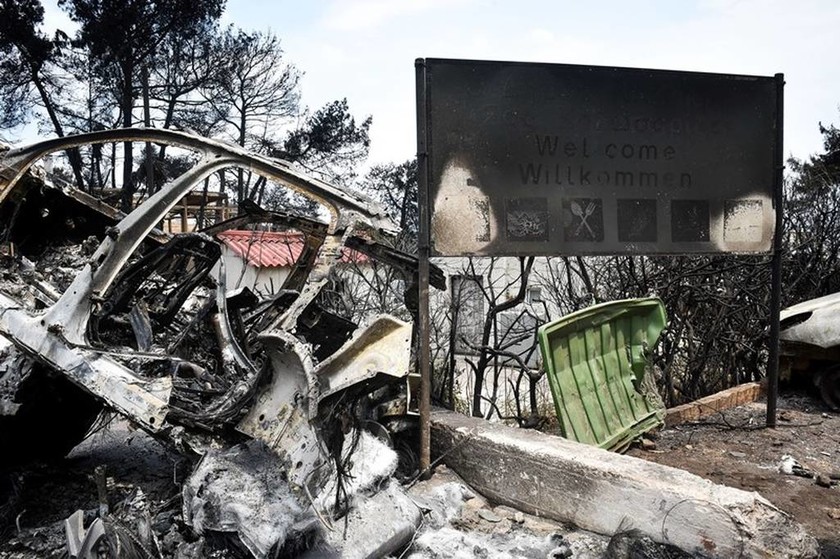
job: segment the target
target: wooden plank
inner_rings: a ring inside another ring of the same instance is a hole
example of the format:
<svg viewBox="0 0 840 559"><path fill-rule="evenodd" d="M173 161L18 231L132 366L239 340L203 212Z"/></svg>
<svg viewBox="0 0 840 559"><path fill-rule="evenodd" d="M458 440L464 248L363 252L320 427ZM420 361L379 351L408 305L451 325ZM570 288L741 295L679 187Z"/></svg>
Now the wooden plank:
<svg viewBox="0 0 840 559"><path fill-rule="evenodd" d="M766 383L762 381L743 384L705 397L692 402L671 408L666 411L665 425L671 426L704 418L722 411L757 401L766 394Z"/></svg>

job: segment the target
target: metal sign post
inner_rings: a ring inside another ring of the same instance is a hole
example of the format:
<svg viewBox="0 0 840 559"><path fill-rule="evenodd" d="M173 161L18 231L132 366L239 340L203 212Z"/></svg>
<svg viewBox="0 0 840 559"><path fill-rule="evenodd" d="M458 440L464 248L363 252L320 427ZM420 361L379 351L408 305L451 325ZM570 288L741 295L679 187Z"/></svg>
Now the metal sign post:
<svg viewBox="0 0 840 559"><path fill-rule="evenodd" d="M431 365L430 360L430 323L429 300L430 248L428 184L427 121L427 105L425 81L425 62L419 58L415 64L416 71L417 135L418 195L419 224L418 241L419 276L418 280L419 296L418 352L419 368L421 378L419 400L420 428L420 448L419 467L421 478L426 479L431 475L430 464Z"/></svg>
<svg viewBox="0 0 840 559"><path fill-rule="evenodd" d="M783 106L784 74L775 74L777 92L776 96L777 104L777 110L776 139L774 157L775 163L775 175L774 196L776 220L773 243L773 254L771 262L771 293L769 315L769 348L767 380L766 426L772 428L776 426L776 416L779 376L779 346L780 324L781 294L781 271L783 232L783 172L784 168L783 153Z"/></svg>

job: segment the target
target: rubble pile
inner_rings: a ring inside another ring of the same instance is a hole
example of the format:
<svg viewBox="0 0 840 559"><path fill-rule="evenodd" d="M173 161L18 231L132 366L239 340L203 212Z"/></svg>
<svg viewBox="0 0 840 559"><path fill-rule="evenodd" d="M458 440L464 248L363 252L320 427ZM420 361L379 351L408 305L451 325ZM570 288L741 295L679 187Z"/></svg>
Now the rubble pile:
<svg viewBox="0 0 840 559"><path fill-rule="evenodd" d="M478 558L521 559L525 558L574 559L689 559L689 555L672 546L657 543L633 529L621 530L611 538L601 536L523 513L505 506L493 506L476 493L452 472L445 468L439 468L435 477L412 488L409 492L424 512L424 523L404 556L410 559Z"/></svg>
<svg viewBox="0 0 840 559"><path fill-rule="evenodd" d="M609 541L484 502L459 480L417 483L417 422L412 325L393 316L343 317L329 309L324 292L332 272L350 249L394 270L406 286L406 316L416 316L418 260L393 248L394 225L380 207L359 195L309 177L287 163L189 133L154 129L129 129L96 132L0 151L0 530L7 541L0 549L2 557L139 558L148 559L321 557L434 559L448 557L651 558L680 557L636 531L626 530ZM125 216L105 203L31 170L37 158L77 146L125 141L149 142L194 152L195 165L156 191ZM242 203L232 218L211 223L201 230L168 235L156 228L177 208L184 226L202 221L183 200L230 167L283 185L324 206L330 222ZM221 235L236 230L244 239L261 227L300 232L303 245L278 289L265 294L228 281ZM430 285L445 289L443 274L433 266ZM120 418L103 429L103 418Z"/></svg>
<svg viewBox="0 0 840 559"><path fill-rule="evenodd" d="M82 268L99 243L97 237L91 236L82 244L57 245L49 247L41 254L32 260L23 255L13 257L9 253L13 251L0 251L0 290L13 297L28 309L34 311L55 303L62 292L70 285L78 270Z"/></svg>
<svg viewBox="0 0 840 559"><path fill-rule="evenodd" d="M468 558L585 559L685 559L686 555L628 530L610 539L502 506L493 506L444 466L439 466L430 480L401 485L387 477L368 477L372 482L356 493L355 504L345 518L335 520L314 516L297 505L271 463L271 453L254 441L205 456L204 464L193 470L180 460L180 455L143 432L133 430L125 420L116 420L87 440L71 454L68 462L37 473L39 479L49 477L45 487L28 496L28 506L43 504L43 511L22 514L20 532L13 526L9 540L0 547L0 556L15 558L59 558L67 549L66 521L81 506L82 530L76 530L82 540L97 519L103 519L106 537L101 543L103 556L154 558L249 558L256 555L242 542L240 527L252 536L248 544L255 549L266 541L259 537L277 530L289 530L284 548L267 553L267 557L369 557L374 540L389 542L373 549L373 556L420 559ZM380 462L380 474L393 467L393 453L374 437L365 434L356 470L366 470L373 461ZM104 492L100 497L96 470L103 472ZM262 462L266 468L242 468L240 464ZM62 480L59 468L72 474ZM113 555L118 544L124 555ZM193 488L182 492L181 483Z"/></svg>

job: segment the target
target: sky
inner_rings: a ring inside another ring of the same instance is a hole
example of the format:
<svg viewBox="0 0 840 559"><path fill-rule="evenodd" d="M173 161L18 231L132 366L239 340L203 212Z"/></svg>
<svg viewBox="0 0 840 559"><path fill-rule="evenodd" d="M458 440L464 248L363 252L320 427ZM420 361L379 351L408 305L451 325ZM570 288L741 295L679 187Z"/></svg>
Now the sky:
<svg viewBox="0 0 840 559"><path fill-rule="evenodd" d="M817 122L840 125L840 3L835 0L647 0L622 1L512 0L229 0L222 20L248 30L272 31L280 37L288 60L302 72L302 101L314 110L335 99L347 98L352 113L359 120L372 115L370 164L406 161L416 153L415 58L456 58L615 66L767 76L785 73L785 154L803 158L823 150ZM45 0L47 26L61 26L67 19L54 5L54 0Z"/></svg>

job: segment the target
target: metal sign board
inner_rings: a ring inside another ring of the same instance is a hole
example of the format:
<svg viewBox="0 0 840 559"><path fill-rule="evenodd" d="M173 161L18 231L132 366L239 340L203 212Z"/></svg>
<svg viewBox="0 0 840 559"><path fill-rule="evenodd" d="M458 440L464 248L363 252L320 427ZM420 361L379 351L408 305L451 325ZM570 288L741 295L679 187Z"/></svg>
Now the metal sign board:
<svg viewBox="0 0 840 559"><path fill-rule="evenodd" d="M772 248L775 216L776 143L781 139L777 78L586 66L433 59L417 61L424 68L418 83L418 122L425 133L427 222L433 256L659 253L769 252Z"/></svg>

